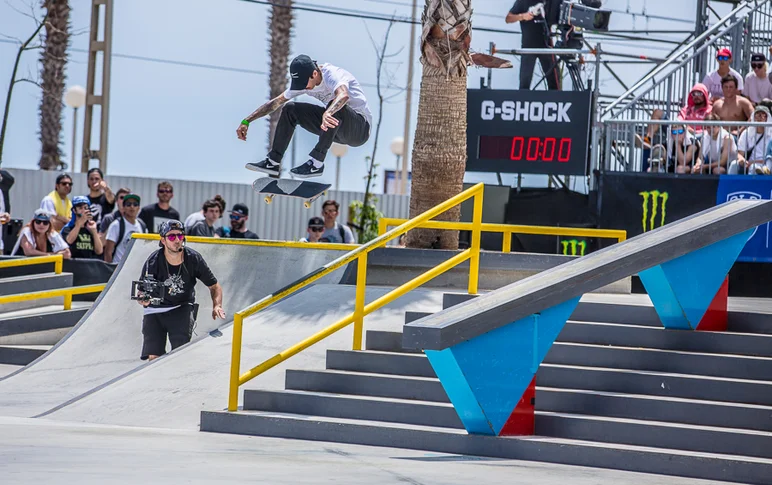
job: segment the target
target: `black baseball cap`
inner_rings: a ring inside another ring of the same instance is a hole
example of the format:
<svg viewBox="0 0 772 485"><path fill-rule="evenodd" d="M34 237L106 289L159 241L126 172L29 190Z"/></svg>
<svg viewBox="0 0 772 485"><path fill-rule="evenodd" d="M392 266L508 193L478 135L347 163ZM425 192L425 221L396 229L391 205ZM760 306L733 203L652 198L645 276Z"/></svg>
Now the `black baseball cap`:
<svg viewBox="0 0 772 485"><path fill-rule="evenodd" d="M292 90L305 90L309 80L316 69L316 66L313 60L307 55L299 55L293 59L290 65L290 74L292 78L290 88Z"/></svg>
<svg viewBox="0 0 772 485"><path fill-rule="evenodd" d="M753 53L751 56L751 62L766 62L766 59L763 53Z"/></svg>
<svg viewBox="0 0 772 485"><path fill-rule="evenodd" d="M236 205L235 203L231 212L232 214L234 213L238 214L242 216L247 216L249 215L249 211L248 206L242 203L236 203Z"/></svg>
<svg viewBox="0 0 772 485"><path fill-rule="evenodd" d="M310 218L308 223L308 227L323 227L324 225L324 221L322 218L318 217L313 217L311 218Z"/></svg>

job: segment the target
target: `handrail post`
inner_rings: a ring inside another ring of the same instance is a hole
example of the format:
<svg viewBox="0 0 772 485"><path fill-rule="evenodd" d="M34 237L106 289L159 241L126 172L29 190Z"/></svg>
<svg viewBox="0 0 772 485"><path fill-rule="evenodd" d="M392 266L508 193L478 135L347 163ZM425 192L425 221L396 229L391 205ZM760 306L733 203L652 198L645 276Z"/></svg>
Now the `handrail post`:
<svg viewBox="0 0 772 485"><path fill-rule="evenodd" d="M382 235L387 231L388 227L387 222L384 217L379 219L378 236Z"/></svg>
<svg viewBox="0 0 772 485"><path fill-rule="evenodd" d="M233 412L237 411L238 407L238 394L239 386L241 350L242 342L243 318L240 313L234 314L232 349L228 406L228 411Z"/></svg>
<svg viewBox="0 0 772 485"><path fill-rule="evenodd" d="M356 291L354 315L354 322L353 341L352 350L362 350L363 325L365 301L367 258L368 253L364 252L358 257L357 264L357 272Z"/></svg>
<svg viewBox="0 0 772 485"><path fill-rule="evenodd" d="M63 270L63 255L59 254L57 259L55 262L55 274L61 274ZM70 308L66 308L64 309L68 309Z"/></svg>
<svg viewBox="0 0 772 485"><path fill-rule="evenodd" d="M67 293L64 297L64 310L71 310L73 294L71 293Z"/></svg>
<svg viewBox="0 0 772 485"><path fill-rule="evenodd" d="M483 199L483 190L481 189L474 197L473 222L473 227L471 236L471 246L470 269L468 289L468 294L477 294L478 290L478 281L480 256L481 234Z"/></svg>
<svg viewBox="0 0 772 485"><path fill-rule="evenodd" d="M502 252L505 253L510 253L511 251L511 242L512 232L506 231L504 231L502 236L503 238Z"/></svg>

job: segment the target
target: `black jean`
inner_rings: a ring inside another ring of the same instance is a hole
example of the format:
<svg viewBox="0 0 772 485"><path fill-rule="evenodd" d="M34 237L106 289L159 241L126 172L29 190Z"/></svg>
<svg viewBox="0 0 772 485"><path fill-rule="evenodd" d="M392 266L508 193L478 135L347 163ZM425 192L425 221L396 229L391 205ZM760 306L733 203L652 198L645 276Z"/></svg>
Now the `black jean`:
<svg viewBox="0 0 772 485"><path fill-rule="evenodd" d="M275 131L272 149L268 155L270 159L276 162L281 162L291 140L297 125L314 134L319 136L319 140L309 155L319 161L324 161L327 153L333 142L355 147L365 144L369 138L370 127L363 115L357 113L347 105L333 115L340 122L338 126L325 131L321 130L322 118L325 108L314 104L289 102L283 108Z"/></svg>
<svg viewBox="0 0 772 485"><path fill-rule="evenodd" d="M545 74L549 90L560 90L559 73L556 56L545 54L539 55L521 55L520 78L520 89L530 89L537 57L540 62L542 69Z"/></svg>

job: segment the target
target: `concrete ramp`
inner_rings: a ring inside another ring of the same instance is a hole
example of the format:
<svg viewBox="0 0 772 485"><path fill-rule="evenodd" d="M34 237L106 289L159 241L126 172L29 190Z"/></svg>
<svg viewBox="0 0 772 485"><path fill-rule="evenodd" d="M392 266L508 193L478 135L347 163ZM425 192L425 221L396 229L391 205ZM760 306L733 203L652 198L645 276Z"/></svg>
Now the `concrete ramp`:
<svg viewBox="0 0 772 485"><path fill-rule="evenodd" d="M150 427L198 429L201 411L226 408L231 349L232 329L230 325L222 330L222 337L208 337L128 376L45 417L56 420ZM310 287L247 319L244 324L242 363L242 372L353 312L354 286L321 284ZM323 369L328 349L351 350L353 329L347 328L254 379L245 387L278 390L283 389L285 369ZM418 289L366 317L365 328L369 330L401 331L406 311L434 312L442 308L442 292ZM389 289L367 288L367 302L384 295Z"/></svg>
<svg viewBox="0 0 772 485"><path fill-rule="evenodd" d="M150 363L140 361L142 309L136 302L129 299L131 282L139 277L141 267L150 253L158 248L158 241L134 240L129 252L94 305L66 337L48 352L24 368L0 380L0 415L32 417L47 413L77 399L138 368L155 366L176 352ZM207 287L199 283L196 289L198 301L201 305L192 344L179 349L181 353L214 330L232 322L233 313L340 256L344 251L245 245L190 243L206 260L223 287L226 320L213 321L211 317L211 301ZM342 269L324 278L321 282L338 283L342 276Z"/></svg>

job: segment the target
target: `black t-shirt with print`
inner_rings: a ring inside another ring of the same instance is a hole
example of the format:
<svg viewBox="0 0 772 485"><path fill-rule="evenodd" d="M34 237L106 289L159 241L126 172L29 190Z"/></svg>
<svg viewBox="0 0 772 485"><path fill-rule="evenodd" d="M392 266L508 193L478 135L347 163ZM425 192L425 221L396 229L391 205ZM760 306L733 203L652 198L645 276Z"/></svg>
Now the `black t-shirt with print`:
<svg viewBox="0 0 772 485"><path fill-rule="evenodd" d="M93 236L91 234L85 227L79 230L78 235L74 243L69 245L71 256L74 258L92 259L99 258L95 251ZM74 228L74 226L65 226L62 230L61 234L65 241L67 237Z"/></svg>
<svg viewBox="0 0 772 485"><path fill-rule="evenodd" d="M151 254L142 269L142 276L148 274L152 275L165 286L165 297L161 305L150 305L154 307L168 307L195 303L195 291L196 279L200 280L205 285L209 287L217 283L217 279L202 257L197 251L186 247L184 251L183 264L176 266L170 265L163 253L163 248Z"/></svg>
<svg viewBox="0 0 772 485"><path fill-rule="evenodd" d="M219 227L215 231L217 235L223 238L232 238L255 239L259 239L259 236L255 233L249 230L242 232L235 231L229 228L228 229L227 234L223 227Z"/></svg>
<svg viewBox="0 0 772 485"><path fill-rule="evenodd" d="M180 213L172 207L167 210L161 209L157 203L146 206L142 208L138 216L146 225L149 233L159 233L161 224L169 220L180 220Z"/></svg>
<svg viewBox="0 0 772 485"><path fill-rule="evenodd" d="M104 216L109 214L115 209L115 203L108 203L105 193L97 197L88 196L90 203L90 211L92 215L92 218L96 223L99 226Z"/></svg>

